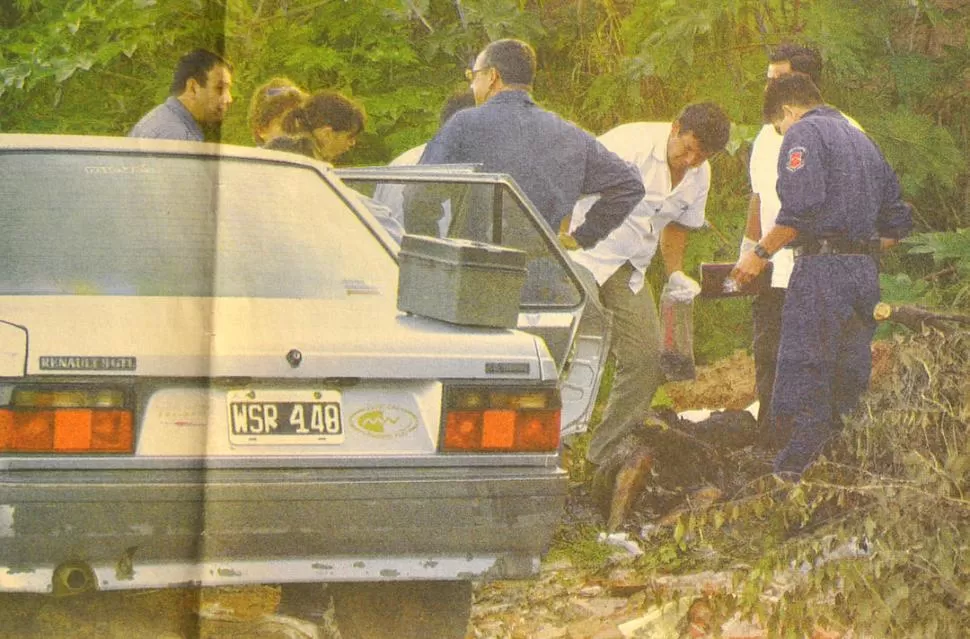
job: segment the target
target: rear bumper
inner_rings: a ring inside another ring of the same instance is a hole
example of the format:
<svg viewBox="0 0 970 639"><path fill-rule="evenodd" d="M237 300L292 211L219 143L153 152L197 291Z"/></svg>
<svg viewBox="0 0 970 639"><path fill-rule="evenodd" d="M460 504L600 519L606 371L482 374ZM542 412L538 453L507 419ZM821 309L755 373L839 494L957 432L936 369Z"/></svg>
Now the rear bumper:
<svg viewBox="0 0 970 639"><path fill-rule="evenodd" d="M565 472L557 468L464 468L376 469L289 469L110 471L12 471L0 478L0 591L51 592L58 566L80 566L100 589L154 588L188 584L211 585L328 581L524 578L537 572L539 555L547 549L562 511L566 486Z"/></svg>

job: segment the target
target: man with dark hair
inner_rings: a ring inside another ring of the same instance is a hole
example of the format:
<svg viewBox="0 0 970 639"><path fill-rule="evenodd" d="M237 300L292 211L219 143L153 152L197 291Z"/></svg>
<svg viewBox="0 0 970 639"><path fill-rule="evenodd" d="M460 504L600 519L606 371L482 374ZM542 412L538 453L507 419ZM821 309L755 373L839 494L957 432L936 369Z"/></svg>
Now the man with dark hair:
<svg viewBox="0 0 970 639"><path fill-rule="evenodd" d="M762 444L769 447L775 445L770 410L781 327L781 316L788 284L793 265L792 249L782 248L772 258L771 286L756 296L752 304L753 340L753 351L756 373L756 385L759 403L758 421ZM781 207L776 190L778 160L782 138L770 124L765 124L754 140L749 166L749 173L752 192L749 202L747 223L740 253L750 250L759 239L771 230ZM766 77L769 81L794 72L807 74L819 86L822 70L822 58L815 49L791 43L782 43L770 52Z"/></svg>
<svg viewBox="0 0 970 639"><path fill-rule="evenodd" d="M602 465L617 443L644 423L655 391L664 380L660 365L660 331L656 305L644 274L659 246L670 286L692 297L700 287L683 273L683 259L688 231L703 226L711 176L709 157L724 148L729 138L731 124L723 110L714 103L696 103L684 108L673 123L641 122L623 124L600 136L600 142L639 170L646 192L631 214L603 240L591 248L571 252L573 260L591 272L599 287L601 302L613 312L614 331L611 352L616 361L616 372L606 410L589 443L587 457L591 463ZM586 199L577 204L572 221L573 228L581 225L592 200Z"/></svg>
<svg viewBox="0 0 970 639"><path fill-rule="evenodd" d="M538 107L530 96L536 65L535 53L526 42L508 39L491 42L477 57L473 67L465 72L479 108L466 109L455 114L427 146L420 160L420 164L478 163L485 171L506 173L512 176L555 233L582 194L601 193L600 197L587 214L585 223L566 242L592 246L620 224L645 193L637 172L585 131L555 114ZM408 232L434 234L437 216L426 207L406 207L405 226Z"/></svg>
<svg viewBox="0 0 970 639"><path fill-rule="evenodd" d="M795 248L795 262L782 314L781 337L771 410L777 431L785 445L775 460L775 472L800 475L841 427L841 417L852 409L868 385L871 367L870 345L876 325L871 313L879 298L878 268L873 238L881 238L882 247L891 246L912 229L911 209L900 198L898 179L874 143L835 109L826 105L810 76L796 73L771 81L766 89L763 115L784 137L779 158L777 187L781 208L773 228L740 258L731 276L742 286L758 275L777 251L787 245Z"/></svg>
<svg viewBox="0 0 970 639"><path fill-rule="evenodd" d="M197 49L183 56L176 67L168 98L140 119L127 135L131 137L204 141L203 126L220 124L233 100L230 92L232 65L219 55L203 49Z"/></svg>

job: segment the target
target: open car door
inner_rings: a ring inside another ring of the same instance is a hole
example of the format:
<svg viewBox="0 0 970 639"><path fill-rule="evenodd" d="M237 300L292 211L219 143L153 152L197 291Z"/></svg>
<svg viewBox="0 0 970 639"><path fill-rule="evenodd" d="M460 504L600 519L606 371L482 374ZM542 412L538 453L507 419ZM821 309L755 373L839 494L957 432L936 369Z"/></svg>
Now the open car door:
<svg viewBox="0 0 970 639"><path fill-rule="evenodd" d="M500 174L479 173L467 165L416 166L339 169L335 172L344 182L363 196L364 204L379 216L392 216L411 233L484 242L522 250L528 254L527 275L520 301L518 328L543 337L559 369L563 410L562 414L563 436L583 432L587 428L609 349L610 315L600 304L594 281L582 274L559 243L556 236L511 177Z"/></svg>

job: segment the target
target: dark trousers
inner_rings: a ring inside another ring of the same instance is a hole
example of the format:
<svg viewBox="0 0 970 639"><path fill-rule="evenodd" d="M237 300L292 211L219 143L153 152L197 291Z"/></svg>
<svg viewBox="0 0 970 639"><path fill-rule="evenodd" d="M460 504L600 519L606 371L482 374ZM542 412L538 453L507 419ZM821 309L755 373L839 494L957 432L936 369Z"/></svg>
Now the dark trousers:
<svg viewBox="0 0 970 639"><path fill-rule="evenodd" d="M871 368L870 344L875 330L872 310L879 299L878 267L872 258L863 254L797 257L783 308L781 337L771 412L778 432L790 429L791 437L774 461L775 472L801 473L815 458L826 444L841 429L841 416L851 411L868 385Z"/></svg>
<svg viewBox="0 0 970 639"><path fill-rule="evenodd" d="M786 295L786 288L770 288L756 296L752 304L753 338L753 352L755 368L757 396L759 402L758 425L762 444L777 450L785 443L780 440L771 417L771 407L777 363L778 350L781 336L782 312Z"/></svg>

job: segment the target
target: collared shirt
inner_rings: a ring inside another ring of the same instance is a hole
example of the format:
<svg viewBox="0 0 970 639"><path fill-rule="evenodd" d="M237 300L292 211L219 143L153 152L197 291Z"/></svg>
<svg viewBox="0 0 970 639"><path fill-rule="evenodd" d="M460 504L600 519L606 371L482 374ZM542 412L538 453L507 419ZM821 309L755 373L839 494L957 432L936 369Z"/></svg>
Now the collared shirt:
<svg viewBox="0 0 970 639"><path fill-rule="evenodd" d="M901 200L898 179L874 143L833 108L824 106L807 112L789 129L784 137L778 162L778 193L782 205L776 223L794 228L800 233L796 241L832 237L853 241L866 241L876 236L899 239L912 229L911 209Z"/></svg>
<svg viewBox="0 0 970 639"><path fill-rule="evenodd" d="M672 188L670 171L667 161L667 144L671 129L671 123L638 122L621 125L602 135L599 139L605 146L636 167L640 174L645 188L645 195L627 218L602 241L592 248L571 252L573 259L591 272L601 285L628 260L635 269L629 284L633 292L639 292L644 284L644 274L656 251L662 229L671 221L690 228L698 228L704 224L706 202L710 186L711 169L707 161L695 168L688 169L679 184ZM576 206L572 223L580 224L592 200L585 199Z"/></svg>
<svg viewBox="0 0 970 639"><path fill-rule="evenodd" d="M140 119L128 133L128 137L181 140L204 141L204 135L198 124L182 103L177 98L169 96L166 101L153 109Z"/></svg>
<svg viewBox="0 0 970 639"><path fill-rule="evenodd" d="M507 90L494 95L481 106L460 111L451 117L425 149L419 164L454 163L481 163L485 171L510 174L556 233L563 219L570 214L580 195L598 193L602 196L587 214L585 223L572 234L581 246L592 246L620 224L643 195L643 187L635 170L603 146L592 135L555 114L538 107L525 90Z"/></svg>

